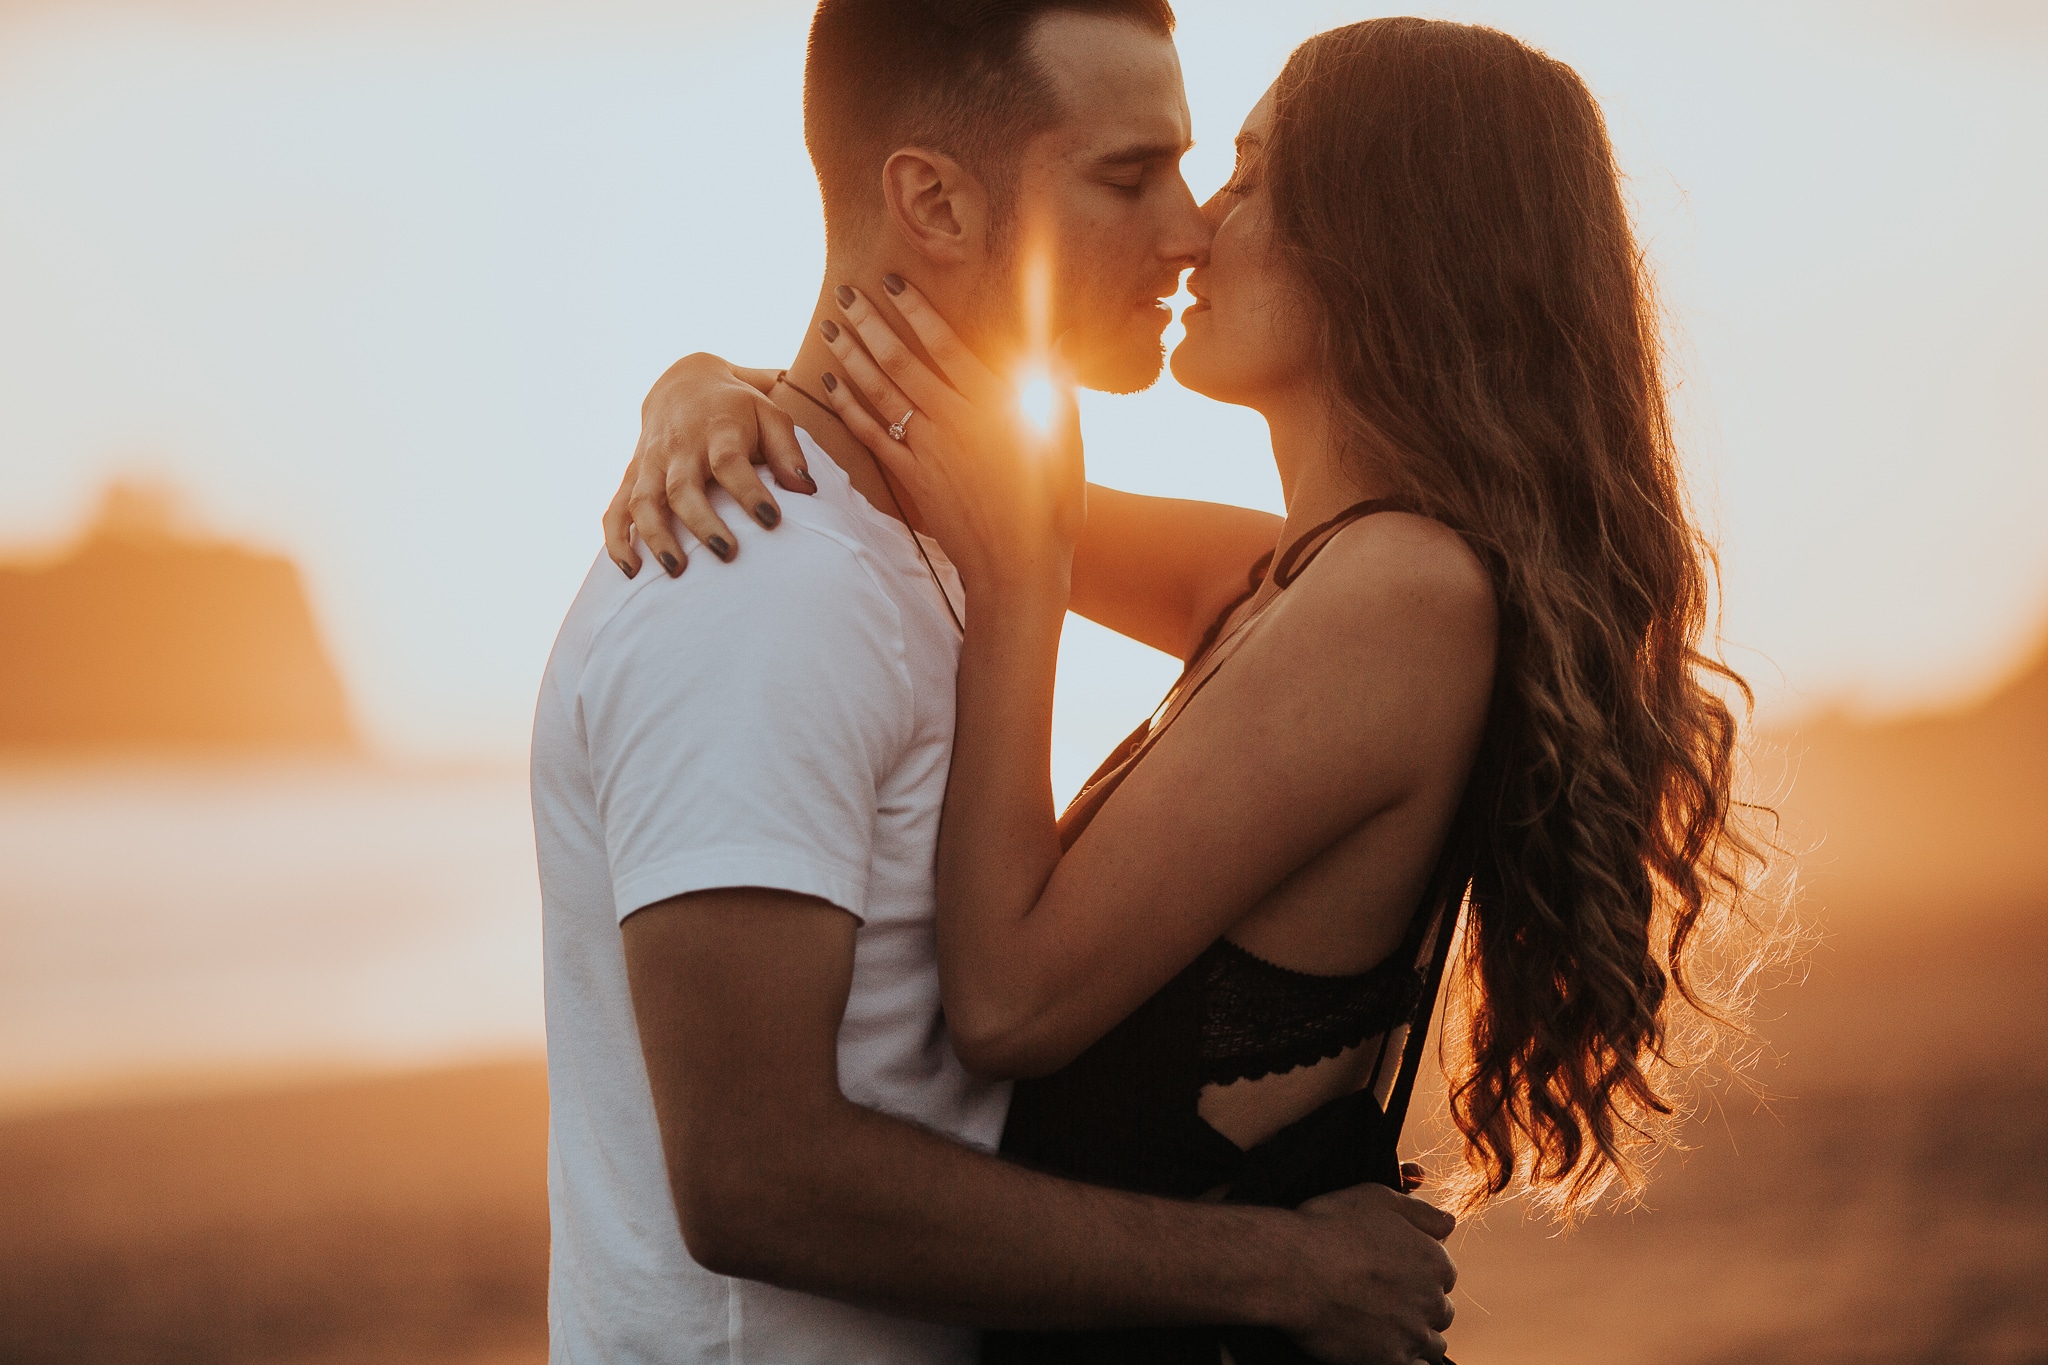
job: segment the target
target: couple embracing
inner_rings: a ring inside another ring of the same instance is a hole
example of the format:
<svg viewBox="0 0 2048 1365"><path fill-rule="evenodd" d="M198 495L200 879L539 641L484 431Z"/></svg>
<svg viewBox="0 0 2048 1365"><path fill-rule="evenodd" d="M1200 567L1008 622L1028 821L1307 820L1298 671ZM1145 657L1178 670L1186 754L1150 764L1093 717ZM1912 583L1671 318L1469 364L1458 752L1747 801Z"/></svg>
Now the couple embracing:
<svg viewBox="0 0 2048 1365"><path fill-rule="evenodd" d="M551 1107L551 1359L568 1362L1412 1362L1444 1358L1452 1217L1418 1198L1393 1145L1452 938L1444 1047L1464 1204L1525 1185L1566 1215L1639 1174L1676 1105L1665 1042L1702 944L1734 917L1755 849L1732 822L1734 719L1715 688L1734 679L1701 652L1711 561L1687 514L1667 420L1654 314L1599 109L1570 69L1493 30L1403 18L1353 24L1306 41L1243 124L1232 181L1198 205L1177 168L1192 138L1166 0L822 0L805 67L805 135L825 200L828 278L787 371L748 371L692 356L658 383L599 558L563 625L541 692L532 755L544 908ZM1287 516L1085 486L1070 385L1127 393L1158 377L1167 297L1192 269L1177 380L1268 419ZM1186 661L1174 691L1060 814L1048 780L1055 653L1069 608ZM1057 369L1050 417L1022 413L1016 377L1034 360Z"/></svg>

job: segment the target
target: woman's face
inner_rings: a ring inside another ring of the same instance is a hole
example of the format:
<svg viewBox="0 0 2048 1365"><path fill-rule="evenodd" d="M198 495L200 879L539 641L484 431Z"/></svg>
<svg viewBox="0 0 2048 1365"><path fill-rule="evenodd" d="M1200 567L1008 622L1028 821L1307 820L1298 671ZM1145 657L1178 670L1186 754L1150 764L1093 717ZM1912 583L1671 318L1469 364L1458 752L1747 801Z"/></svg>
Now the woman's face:
<svg viewBox="0 0 2048 1365"><path fill-rule="evenodd" d="M1246 119L1237 140L1237 159L1233 178L1202 207L1215 232L1208 260L1189 275L1188 286L1197 299L1181 316L1187 334L1170 358L1173 375L1183 386L1212 398L1268 412L1304 394L1313 384L1318 361L1309 320L1303 316L1300 292L1274 250L1270 195L1263 176L1273 117L1274 97L1270 88Z"/></svg>

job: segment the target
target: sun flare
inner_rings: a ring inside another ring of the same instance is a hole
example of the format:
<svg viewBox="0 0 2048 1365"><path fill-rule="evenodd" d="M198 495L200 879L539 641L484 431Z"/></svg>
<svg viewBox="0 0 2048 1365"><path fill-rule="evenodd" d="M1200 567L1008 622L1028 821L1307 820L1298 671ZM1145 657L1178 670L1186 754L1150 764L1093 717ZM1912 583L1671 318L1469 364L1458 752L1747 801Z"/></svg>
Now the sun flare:
<svg viewBox="0 0 2048 1365"><path fill-rule="evenodd" d="M1028 237L1020 278L1025 336L1024 360L1017 376L1017 400L1020 411L1042 433L1050 432L1055 401L1049 363L1052 347L1052 292L1054 272L1049 238L1041 231L1031 231Z"/></svg>
<svg viewBox="0 0 2048 1365"><path fill-rule="evenodd" d="M1018 391L1018 404L1025 417L1041 432L1050 430L1054 396L1050 376L1041 372L1032 372L1023 378Z"/></svg>

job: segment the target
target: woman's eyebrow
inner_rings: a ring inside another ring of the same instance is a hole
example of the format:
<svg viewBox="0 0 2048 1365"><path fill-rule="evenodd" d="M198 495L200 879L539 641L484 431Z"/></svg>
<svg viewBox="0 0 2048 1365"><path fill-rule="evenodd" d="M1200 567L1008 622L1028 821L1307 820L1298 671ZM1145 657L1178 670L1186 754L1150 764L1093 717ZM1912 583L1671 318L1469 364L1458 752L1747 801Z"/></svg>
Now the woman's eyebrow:
<svg viewBox="0 0 2048 1365"><path fill-rule="evenodd" d="M1239 151L1243 152L1249 147L1255 148L1261 145L1261 138L1255 133L1247 131L1238 133L1233 143Z"/></svg>

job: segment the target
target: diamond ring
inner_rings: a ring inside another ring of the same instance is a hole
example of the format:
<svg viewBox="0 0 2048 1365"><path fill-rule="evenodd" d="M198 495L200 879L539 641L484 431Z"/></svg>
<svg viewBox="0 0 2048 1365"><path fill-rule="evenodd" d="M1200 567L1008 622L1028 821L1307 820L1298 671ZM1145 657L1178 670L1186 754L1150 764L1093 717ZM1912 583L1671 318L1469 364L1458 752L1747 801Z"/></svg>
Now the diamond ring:
<svg viewBox="0 0 2048 1365"><path fill-rule="evenodd" d="M907 424L916 413L914 406L886 430L891 439L900 443L904 440Z"/></svg>

